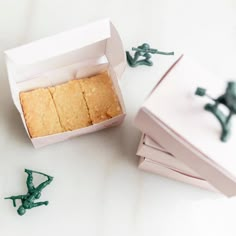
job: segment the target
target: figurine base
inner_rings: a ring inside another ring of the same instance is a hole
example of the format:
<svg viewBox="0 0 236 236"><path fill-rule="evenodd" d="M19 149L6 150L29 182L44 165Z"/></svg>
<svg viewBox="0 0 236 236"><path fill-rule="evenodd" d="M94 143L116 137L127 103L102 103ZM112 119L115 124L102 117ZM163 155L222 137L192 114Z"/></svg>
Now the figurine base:
<svg viewBox="0 0 236 236"><path fill-rule="evenodd" d="M217 118L221 125L222 129L221 137L220 138L222 142L226 142L229 138L230 136L230 132L231 122L226 123L226 118L227 118L215 105L211 104L206 104L204 108L208 111L210 112Z"/></svg>
<svg viewBox="0 0 236 236"><path fill-rule="evenodd" d="M152 66L153 64L153 62L151 61L143 60L135 61L132 57L128 51L126 51L126 55L127 61L130 67L136 67L141 65Z"/></svg>

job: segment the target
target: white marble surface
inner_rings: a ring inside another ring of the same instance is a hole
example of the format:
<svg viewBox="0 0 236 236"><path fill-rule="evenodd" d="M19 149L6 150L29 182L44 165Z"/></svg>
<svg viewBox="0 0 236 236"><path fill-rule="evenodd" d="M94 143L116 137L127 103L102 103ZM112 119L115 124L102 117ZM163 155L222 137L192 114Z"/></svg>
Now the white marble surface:
<svg viewBox="0 0 236 236"><path fill-rule="evenodd" d="M26 134L19 116L11 100L3 57L3 50L49 35L105 17L110 17L118 29L127 49L146 41L161 50L173 50L186 52L199 60L211 70L226 77L236 77L236 2L232 0L151 0L99 0L63 0L0 0L0 95L0 235L9 236L67 235L136 236L167 236L178 235L185 236L194 235L235 236L236 232L235 222L236 198L227 199L221 195L209 192L137 170L138 159L135 154L140 136L140 132L133 127L132 122L138 108L158 79L154 76L147 75L162 65L157 62L155 68L127 68L121 86L127 109L127 118L122 126L85 136L37 150L33 148ZM46 171L55 177L53 184L44 191L42 200L50 200L50 205L30 211L23 217L19 217L9 202L2 199L6 196L21 193L25 188L25 176L23 172L24 167Z"/></svg>

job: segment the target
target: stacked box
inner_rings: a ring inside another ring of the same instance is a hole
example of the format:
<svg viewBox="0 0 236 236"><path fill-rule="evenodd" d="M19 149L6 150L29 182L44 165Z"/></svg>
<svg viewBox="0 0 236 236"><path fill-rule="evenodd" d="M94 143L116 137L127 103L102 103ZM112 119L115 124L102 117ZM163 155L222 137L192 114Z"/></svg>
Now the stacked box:
<svg viewBox="0 0 236 236"><path fill-rule="evenodd" d="M140 163L140 168L151 170L173 178L204 187L217 190L229 197L236 195L236 151L235 147L236 137L236 124L232 124L232 133L230 139L226 142L220 141L221 131L221 127L219 122L213 114L204 109L205 105L210 102L209 98L196 96L195 93L197 87L207 88L212 97L216 98L223 94L226 90L228 79L219 78L187 56L182 55L170 68L162 77L138 112L135 121L135 125L144 133L154 141L155 151L150 145L151 142L145 140L145 136L143 136L138 151L138 155L142 156ZM163 162L163 155L168 156L168 161ZM175 161L169 158L172 156ZM191 181L188 180L191 176Z"/></svg>
<svg viewBox="0 0 236 236"><path fill-rule="evenodd" d="M140 156L139 164L139 168L143 170L147 171L166 177L176 180L181 181L185 183L190 184L206 189L210 190L217 191L215 188L204 179L199 176L199 174L180 161L170 153L168 152L155 142L148 136L144 133L141 138L139 146L137 151L137 155Z"/></svg>

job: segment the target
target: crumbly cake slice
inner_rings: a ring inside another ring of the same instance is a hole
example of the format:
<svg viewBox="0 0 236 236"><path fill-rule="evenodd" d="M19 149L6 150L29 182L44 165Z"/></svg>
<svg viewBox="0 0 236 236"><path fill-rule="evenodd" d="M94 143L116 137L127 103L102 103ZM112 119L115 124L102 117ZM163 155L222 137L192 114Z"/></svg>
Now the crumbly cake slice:
<svg viewBox="0 0 236 236"><path fill-rule="evenodd" d="M68 131L77 129L85 127L91 125L91 121L89 115L87 106L79 83L78 80L72 80L67 83L55 86L56 87L50 87L49 89L53 98L56 108L61 124L65 131Z"/></svg>
<svg viewBox="0 0 236 236"><path fill-rule="evenodd" d="M122 114L122 110L117 96L113 87L112 81L109 77L108 73L106 72L105 72L89 78L79 79L80 84L89 110L89 114L93 124L95 124L111 118L116 116Z"/></svg>
<svg viewBox="0 0 236 236"><path fill-rule="evenodd" d="M20 100L22 107L26 123L30 136L33 138L59 133L64 131L60 124L59 118L52 98L50 93L47 88L36 89L28 92L20 92Z"/></svg>

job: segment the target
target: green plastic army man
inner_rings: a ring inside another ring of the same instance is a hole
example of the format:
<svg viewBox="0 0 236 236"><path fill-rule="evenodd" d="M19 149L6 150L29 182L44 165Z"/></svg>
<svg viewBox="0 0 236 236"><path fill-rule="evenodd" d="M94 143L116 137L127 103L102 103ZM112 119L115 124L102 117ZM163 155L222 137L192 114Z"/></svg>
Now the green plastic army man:
<svg viewBox="0 0 236 236"><path fill-rule="evenodd" d="M232 116L236 114L236 81L230 81L232 82L228 82L226 90L226 92L222 95L215 99L206 94L206 89L198 87L195 93L196 95L201 96L206 96L211 99L214 103L212 104L208 103L204 106L205 110L209 111L217 118L221 125L222 129L221 137L221 141L226 142L228 139L230 135L231 129L231 122ZM219 104L223 104L224 106L228 108L229 112L226 116L219 108Z"/></svg>
<svg viewBox="0 0 236 236"><path fill-rule="evenodd" d="M146 43L145 43L135 48L133 46L132 50L135 51L134 57L132 57L128 51L126 51L126 55L128 64L132 67L135 67L141 65L152 66L153 64L154 63L150 60L151 58L151 54L171 55L174 55L174 52L165 52L159 51L156 49L154 49L150 48L150 45ZM142 58L144 59L140 59L140 57Z"/></svg>
<svg viewBox="0 0 236 236"><path fill-rule="evenodd" d="M52 182L53 178L53 177L50 176L43 173L26 169L25 170L25 171L28 175L26 182L28 190L27 194L23 195L13 196L5 198L6 199L11 199L13 202L13 206L16 207L16 200L21 200L21 204L18 209L17 211L20 216L21 214L21 216L25 214L27 210L44 205L48 205L49 202L48 201L40 202L35 202L35 200L39 199L41 196L41 191L48 185ZM43 182L36 187L34 186L33 181L33 173L36 173L44 176L47 177L47 180Z"/></svg>

